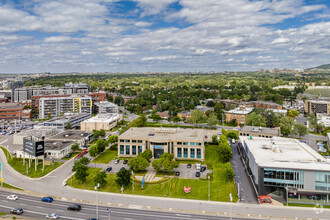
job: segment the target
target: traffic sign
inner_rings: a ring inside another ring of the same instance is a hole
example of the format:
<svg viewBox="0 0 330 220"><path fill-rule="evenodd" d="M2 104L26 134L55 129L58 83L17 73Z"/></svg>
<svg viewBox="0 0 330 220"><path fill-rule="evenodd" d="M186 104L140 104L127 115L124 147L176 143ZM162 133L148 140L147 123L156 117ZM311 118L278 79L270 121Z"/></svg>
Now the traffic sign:
<svg viewBox="0 0 330 220"><path fill-rule="evenodd" d="M141 184L142 186L142 190L145 183L145 177L143 177Z"/></svg>
<svg viewBox="0 0 330 220"><path fill-rule="evenodd" d="M1 178L0 181L3 182L4 180L4 178Z"/></svg>

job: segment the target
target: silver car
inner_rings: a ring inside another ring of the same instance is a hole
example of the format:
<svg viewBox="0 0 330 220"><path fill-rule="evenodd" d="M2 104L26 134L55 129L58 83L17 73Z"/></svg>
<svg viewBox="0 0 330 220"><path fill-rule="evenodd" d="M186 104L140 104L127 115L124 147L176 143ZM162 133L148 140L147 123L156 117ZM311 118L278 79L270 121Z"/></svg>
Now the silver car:
<svg viewBox="0 0 330 220"><path fill-rule="evenodd" d="M59 217L59 215L55 213L50 213L52 214L49 214L45 217L48 219L58 219Z"/></svg>

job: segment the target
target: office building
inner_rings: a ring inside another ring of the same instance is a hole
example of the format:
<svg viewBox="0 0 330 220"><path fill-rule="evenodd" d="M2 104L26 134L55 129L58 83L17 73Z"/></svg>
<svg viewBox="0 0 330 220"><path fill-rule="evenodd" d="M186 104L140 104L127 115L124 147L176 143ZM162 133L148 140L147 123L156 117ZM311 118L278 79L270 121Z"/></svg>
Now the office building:
<svg viewBox="0 0 330 220"><path fill-rule="evenodd" d="M31 119L31 109L24 109L26 105L22 105L17 103L1 103L0 108L0 119L8 120L12 120L16 119L23 120Z"/></svg>
<svg viewBox="0 0 330 220"><path fill-rule="evenodd" d="M239 136L239 150L245 163L248 167L248 171L251 175L259 195L265 195L269 193L273 193L281 195L291 203L320 204L330 205L330 162L311 148L307 144L303 143L296 139L276 137L271 138Z"/></svg>
<svg viewBox="0 0 330 220"><path fill-rule="evenodd" d="M118 113L118 106L116 104L106 101L100 101L102 102L93 103L95 107L95 113L100 114L117 113Z"/></svg>
<svg viewBox="0 0 330 220"><path fill-rule="evenodd" d="M157 159L164 153L172 153L175 159L196 160L204 160L205 156L205 142L209 142L212 141L212 136L217 134L217 130L199 129L164 128L138 127L134 127L119 136L118 147L118 156L123 157L134 157L149 148L152 152L153 158Z"/></svg>
<svg viewBox="0 0 330 220"><path fill-rule="evenodd" d="M234 120L236 121L238 125L242 124L245 125L247 121L247 116L252 112L253 108L245 107L245 108L241 106L241 107L236 108L225 112L226 120L226 122L230 122Z"/></svg>
<svg viewBox="0 0 330 220"><path fill-rule="evenodd" d="M89 119L91 116L91 114L89 113L64 113L64 115L46 121L42 124L46 127L55 127L58 131L62 131L66 130L67 127L70 122L71 127L74 128L79 127L81 122L82 122Z"/></svg>
<svg viewBox="0 0 330 220"><path fill-rule="evenodd" d="M318 113L316 114L317 116L317 123L320 124L324 125L326 127L330 127L330 114L324 114Z"/></svg>
<svg viewBox="0 0 330 220"><path fill-rule="evenodd" d="M273 128L261 127L253 126L249 126L245 125L244 128L243 126L239 132L239 136L246 136L251 137L249 136L258 137L263 137L270 138L278 136L278 138L281 134L280 131L280 127Z"/></svg>
<svg viewBox="0 0 330 220"><path fill-rule="evenodd" d="M98 114L97 116L87 119L80 123L80 129L86 131L92 132L94 130L102 130L100 129L106 130L110 130L115 127L117 126L118 122L119 122L124 119L122 114Z"/></svg>
<svg viewBox="0 0 330 220"><path fill-rule="evenodd" d="M306 100L305 103L305 112L309 114L323 113L324 114L330 114L330 100Z"/></svg>

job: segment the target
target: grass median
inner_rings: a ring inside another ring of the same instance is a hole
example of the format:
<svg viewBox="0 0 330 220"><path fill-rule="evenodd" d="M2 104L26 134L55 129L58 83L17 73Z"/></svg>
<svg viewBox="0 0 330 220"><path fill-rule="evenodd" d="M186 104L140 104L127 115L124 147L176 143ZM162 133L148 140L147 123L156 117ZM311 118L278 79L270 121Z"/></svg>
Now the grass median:
<svg viewBox="0 0 330 220"><path fill-rule="evenodd" d="M21 188L17 188L17 187L11 185L4 182L3 185L4 188L6 188L18 190L23 190Z"/></svg>
<svg viewBox="0 0 330 220"><path fill-rule="evenodd" d="M110 148L108 148L108 149L96 157L92 162L93 163L100 163L107 164L112 160L116 159L117 157L117 155L118 151L116 150L110 150Z"/></svg>
<svg viewBox="0 0 330 220"><path fill-rule="evenodd" d="M134 195L140 195L162 197L166 197L187 199L208 200L208 180L182 179L175 177L165 183L153 184L145 184L144 188L143 190L140 183L134 183ZM210 200L215 201L224 201L229 202L229 193L232 193L235 202L237 200L237 196L234 182L229 182L227 181L225 164L218 162L217 154L214 153L216 146L210 145L206 147L206 160L208 163L212 163L214 176L212 181L210 181ZM101 169L95 168L88 168L88 176L86 182L79 184L79 181L73 177L72 186L76 188L91 190L94 190L94 179L96 175ZM117 193L121 193L121 186L117 185L115 181L116 177L116 174L107 174L106 180L108 181L105 187L98 189L101 191ZM124 189L124 194L132 194L132 185L130 185ZM191 193L185 193L184 191L184 186L191 187ZM67 183L71 186L71 179Z"/></svg>

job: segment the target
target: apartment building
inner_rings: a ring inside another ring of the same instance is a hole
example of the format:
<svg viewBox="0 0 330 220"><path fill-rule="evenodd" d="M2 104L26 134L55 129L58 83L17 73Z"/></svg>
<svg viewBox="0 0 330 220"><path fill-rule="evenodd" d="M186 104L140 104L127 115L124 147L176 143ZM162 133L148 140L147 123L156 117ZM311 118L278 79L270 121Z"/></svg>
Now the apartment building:
<svg viewBox="0 0 330 220"><path fill-rule="evenodd" d="M309 114L323 113L324 114L330 114L330 100L306 100L305 103L305 112Z"/></svg>
<svg viewBox="0 0 330 220"><path fill-rule="evenodd" d="M236 108L225 112L226 120L226 122L231 122L232 120L236 120L237 124L241 124L245 125L247 121L247 116L252 112L253 108L245 107L245 108L241 106L241 107Z"/></svg>
<svg viewBox="0 0 330 220"><path fill-rule="evenodd" d="M100 114L117 113L118 113L118 106L116 104L106 101L102 101L100 102L94 103L95 109L95 113Z"/></svg>
<svg viewBox="0 0 330 220"><path fill-rule="evenodd" d="M22 105L17 103L1 103L0 108L0 119L9 120L18 119L23 120L27 119L31 119L31 109L24 109L26 105Z"/></svg>

